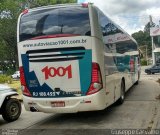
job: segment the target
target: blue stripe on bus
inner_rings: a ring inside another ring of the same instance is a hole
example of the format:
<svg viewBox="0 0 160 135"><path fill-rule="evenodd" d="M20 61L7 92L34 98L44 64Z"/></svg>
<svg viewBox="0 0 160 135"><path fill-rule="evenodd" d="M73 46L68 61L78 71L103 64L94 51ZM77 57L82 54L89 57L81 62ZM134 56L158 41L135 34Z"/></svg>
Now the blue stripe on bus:
<svg viewBox="0 0 160 135"><path fill-rule="evenodd" d="M92 64L92 52L91 50L87 50L86 49L84 58L79 60L79 64L80 80L80 84L81 88L82 96L86 95L87 92L89 88L91 81Z"/></svg>

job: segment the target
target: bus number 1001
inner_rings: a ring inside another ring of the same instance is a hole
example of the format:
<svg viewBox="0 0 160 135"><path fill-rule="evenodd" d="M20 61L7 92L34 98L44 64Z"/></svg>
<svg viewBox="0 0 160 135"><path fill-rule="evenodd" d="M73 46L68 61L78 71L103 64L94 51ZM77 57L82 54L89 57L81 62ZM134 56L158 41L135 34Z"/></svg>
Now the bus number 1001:
<svg viewBox="0 0 160 135"><path fill-rule="evenodd" d="M66 68L62 67L54 68L56 67L49 67L47 66L42 69L43 74L44 72L45 80L46 80L50 78L50 77L54 77L57 76L62 77L66 75L67 74L68 75L68 79L72 78L72 69L71 65L67 66Z"/></svg>

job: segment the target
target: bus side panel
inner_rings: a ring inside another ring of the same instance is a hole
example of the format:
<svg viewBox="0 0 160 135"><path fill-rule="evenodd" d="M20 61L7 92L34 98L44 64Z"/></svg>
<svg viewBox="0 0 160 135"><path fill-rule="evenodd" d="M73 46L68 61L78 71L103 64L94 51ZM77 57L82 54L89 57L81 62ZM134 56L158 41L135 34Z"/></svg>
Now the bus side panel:
<svg viewBox="0 0 160 135"><path fill-rule="evenodd" d="M102 35L101 28L99 24L99 19L98 14L96 9L92 7L90 7L89 12L90 10L90 15L92 34L93 38L92 36L92 62L95 62L99 64L102 78L103 84L103 89L100 90L104 93L102 98L101 96L100 99L101 100L103 100L104 104L106 107L110 104L111 100L109 100L110 96L108 96L109 90L108 92L108 88L106 88L106 83L107 85L106 80L105 71L104 54L104 45Z"/></svg>
<svg viewBox="0 0 160 135"><path fill-rule="evenodd" d="M137 60L136 56L138 56L138 50L136 42L125 32L118 26L115 24L106 16L98 9L97 8L99 19L99 21L103 37L104 47L104 56L106 83L106 89L109 88L109 93L111 93L111 101L115 101L120 97L121 83L123 77L125 80L126 90L128 90L137 80Z"/></svg>

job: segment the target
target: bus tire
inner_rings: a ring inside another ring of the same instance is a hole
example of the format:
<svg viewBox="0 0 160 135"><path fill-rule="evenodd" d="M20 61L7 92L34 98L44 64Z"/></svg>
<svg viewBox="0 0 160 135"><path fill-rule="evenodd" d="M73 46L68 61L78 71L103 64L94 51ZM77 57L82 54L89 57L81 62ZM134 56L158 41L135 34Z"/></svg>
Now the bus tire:
<svg viewBox="0 0 160 135"><path fill-rule="evenodd" d="M117 101L118 106L119 105L123 104L125 97L125 84L123 79L121 82L121 89L120 94L121 92L120 97Z"/></svg>
<svg viewBox="0 0 160 135"><path fill-rule="evenodd" d="M11 122L17 120L19 117L21 113L21 102L20 104L19 100L15 99L8 99L10 100L6 100L3 105L2 111L2 115L3 119L7 121L7 122Z"/></svg>

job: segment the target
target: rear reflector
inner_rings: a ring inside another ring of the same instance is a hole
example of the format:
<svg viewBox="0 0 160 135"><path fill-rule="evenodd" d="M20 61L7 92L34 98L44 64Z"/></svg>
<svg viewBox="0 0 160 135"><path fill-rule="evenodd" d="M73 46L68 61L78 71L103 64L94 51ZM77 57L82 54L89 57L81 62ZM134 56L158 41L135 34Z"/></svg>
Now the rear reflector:
<svg viewBox="0 0 160 135"><path fill-rule="evenodd" d="M93 94L97 92L101 89L103 88L101 87L103 87L101 74L99 65L96 63L92 63L92 79L91 84L87 93L87 95L89 95Z"/></svg>
<svg viewBox="0 0 160 135"><path fill-rule="evenodd" d="M25 95L31 97L31 95L27 87L25 85L22 90L23 90L23 95Z"/></svg>

